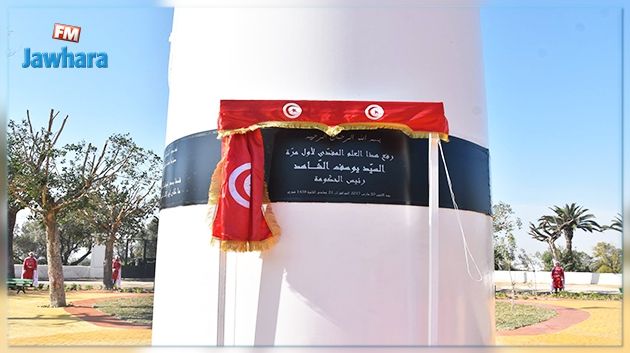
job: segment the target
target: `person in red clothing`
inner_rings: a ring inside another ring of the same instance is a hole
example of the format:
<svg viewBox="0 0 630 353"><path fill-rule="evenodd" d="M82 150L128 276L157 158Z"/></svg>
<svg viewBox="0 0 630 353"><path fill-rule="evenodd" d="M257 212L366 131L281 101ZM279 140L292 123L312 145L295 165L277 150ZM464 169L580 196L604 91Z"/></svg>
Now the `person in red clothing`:
<svg viewBox="0 0 630 353"><path fill-rule="evenodd" d="M23 268L21 278L24 279L29 279L33 280L33 286L37 286L38 284L37 264L37 260L35 257L33 252L29 252L28 257L24 260L23 264Z"/></svg>
<svg viewBox="0 0 630 353"><path fill-rule="evenodd" d="M112 263L112 282L114 287L121 288L121 270L122 266L119 255L116 255Z"/></svg>
<svg viewBox="0 0 630 353"><path fill-rule="evenodd" d="M559 262L556 261L554 267L551 272L552 282L552 290L556 293L563 290L564 288L565 280L564 271Z"/></svg>

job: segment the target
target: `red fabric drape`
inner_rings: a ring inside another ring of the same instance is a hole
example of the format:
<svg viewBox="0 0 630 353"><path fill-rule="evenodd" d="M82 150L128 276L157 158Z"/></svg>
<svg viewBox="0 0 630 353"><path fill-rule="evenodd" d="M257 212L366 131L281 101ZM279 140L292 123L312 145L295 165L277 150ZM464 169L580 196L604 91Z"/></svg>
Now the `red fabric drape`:
<svg viewBox="0 0 630 353"><path fill-rule="evenodd" d="M215 197L216 211L212 226L212 234L214 239L221 241L221 247L225 250L245 251L262 250L268 248L276 239L273 230L276 223L271 219L271 210L267 201L264 173L264 149L261 131L257 130L246 133L228 136L224 138L222 145L222 158L213 177L213 183L216 190L216 196L210 195L211 203Z"/></svg>
<svg viewBox="0 0 630 353"><path fill-rule="evenodd" d="M444 140L448 140L448 124L442 103L386 102L348 101L222 100L218 124L222 145L222 157L214 172L209 192L209 204L215 206L212 227L213 240L220 240L221 250L252 251L267 249L277 241L280 232L273 215L266 191L264 171L264 148L260 129L268 127L318 129L332 136L346 130L395 129L415 138L428 137L430 133L434 133Z"/></svg>
<svg viewBox="0 0 630 353"><path fill-rule="evenodd" d="M312 101L300 100L296 101L280 100L221 100L219 124L219 132L221 136L267 127L302 128L315 128L323 131L330 135L335 135L344 130L354 130L377 129L382 128L399 130L414 138L427 137L429 133L437 133L444 140L448 139L448 122L444 114L443 103L405 102L334 101Z"/></svg>

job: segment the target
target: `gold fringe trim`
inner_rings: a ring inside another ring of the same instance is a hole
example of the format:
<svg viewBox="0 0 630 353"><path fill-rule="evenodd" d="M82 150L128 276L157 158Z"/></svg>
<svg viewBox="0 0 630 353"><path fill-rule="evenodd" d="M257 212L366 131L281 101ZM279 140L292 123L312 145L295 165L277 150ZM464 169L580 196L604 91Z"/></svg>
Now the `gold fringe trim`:
<svg viewBox="0 0 630 353"><path fill-rule="evenodd" d="M212 229L218 207L218 202L220 195L220 191L223 183L225 171L225 163L224 158L221 158L216 167L212 175L208 195L208 206L209 206L207 218L209 223L210 232L212 233ZM211 245L213 245L215 238L211 236Z"/></svg>
<svg viewBox="0 0 630 353"><path fill-rule="evenodd" d="M263 215L268 226L272 234L272 237L277 238L281 235L281 229L276 219L272 208L271 203L268 192L267 184L265 181L264 185L263 200Z"/></svg>
<svg viewBox="0 0 630 353"><path fill-rule="evenodd" d="M281 232L281 230L277 222L271 206L270 200L268 194L267 183L264 184L263 203L264 208L262 211L266 222L273 236L261 241L248 241L222 240L218 238L212 237L211 242L212 245L219 245L221 250L222 251L247 252L268 250L278 242Z"/></svg>
<svg viewBox="0 0 630 353"><path fill-rule="evenodd" d="M304 129L317 129L325 133L330 136L335 136L343 131L356 130L365 130L388 129L397 130L402 132L412 138L428 138L432 132L422 131L414 131L405 124L395 123L387 123L377 122L371 123L367 122L357 123L347 123L331 126L322 123L310 122L303 122L297 121L293 122L277 121L267 121L254 124L247 127L229 130L220 130L218 134L219 138L236 134L243 134L257 129L273 127L283 128ZM442 141L448 142L448 134L442 133L436 133Z"/></svg>
<svg viewBox="0 0 630 353"><path fill-rule="evenodd" d="M239 252L245 252L262 251L267 250L274 246L279 240L279 236L275 235L261 241L243 241L221 240L212 236L211 244L219 246L221 251L228 252L226 251Z"/></svg>
<svg viewBox="0 0 630 353"><path fill-rule="evenodd" d="M225 161L223 157L217 165L212 175L208 195L208 205L217 205L220 195L221 188L224 180L225 172Z"/></svg>

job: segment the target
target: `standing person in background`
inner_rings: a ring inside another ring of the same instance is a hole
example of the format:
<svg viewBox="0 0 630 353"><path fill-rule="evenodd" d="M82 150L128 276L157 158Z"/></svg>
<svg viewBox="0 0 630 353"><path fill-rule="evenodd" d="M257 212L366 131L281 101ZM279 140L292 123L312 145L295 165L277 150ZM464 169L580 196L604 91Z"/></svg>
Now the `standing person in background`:
<svg viewBox="0 0 630 353"><path fill-rule="evenodd" d="M29 252L28 257L24 260L21 278L24 279L29 279L33 280L33 286L36 287L38 286L37 262L33 252Z"/></svg>
<svg viewBox="0 0 630 353"><path fill-rule="evenodd" d="M121 288L121 272L122 266L119 255L116 255L112 263L112 280L113 286L117 288Z"/></svg>
<svg viewBox="0 0 630 353"><path fill-rule="evenodd" d="M554 267L551 272L552 282L552 290L556 293L558 293L558 291L562 291L564 289L565 279L564 271L562 267L558 261L556 261L555 260Z"/></svg>

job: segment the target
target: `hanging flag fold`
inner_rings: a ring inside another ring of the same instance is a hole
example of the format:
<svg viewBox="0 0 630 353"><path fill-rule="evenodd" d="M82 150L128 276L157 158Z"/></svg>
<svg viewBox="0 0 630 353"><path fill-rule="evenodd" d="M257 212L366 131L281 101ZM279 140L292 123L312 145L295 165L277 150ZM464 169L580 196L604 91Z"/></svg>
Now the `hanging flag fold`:
<svg viewBox="0 0 630 353"><path fill-rule="evenodd" d="M436 133L443 141L448 141L448 124L442 103L391 102L339 101L235 100L221 100L218 135L222 140L222 156L213 174L209 191L209 204L213 206L212 227L212 239L219 242L222 251L261 251L269 248L277 242L280 235L280 229L273 214L265 182L265 169L263 137L260 129L270 127L296 129L318 129L332 137L347 130L395 129L413 138L428 138L430 133Z"/></svg>
<svg viewBox="0 0 630 353"><path fill-rule="evenodd" d="M257 130L242 134L234 135L225 137L222 142L222 157L213 174L209 192L209 204L215 206L212 227L213 240L219 240L222 251L261 251L269 248L277 241L279 234L279 228L276 223L270 205L264 178L264 151L261 131Z"/></svg>

